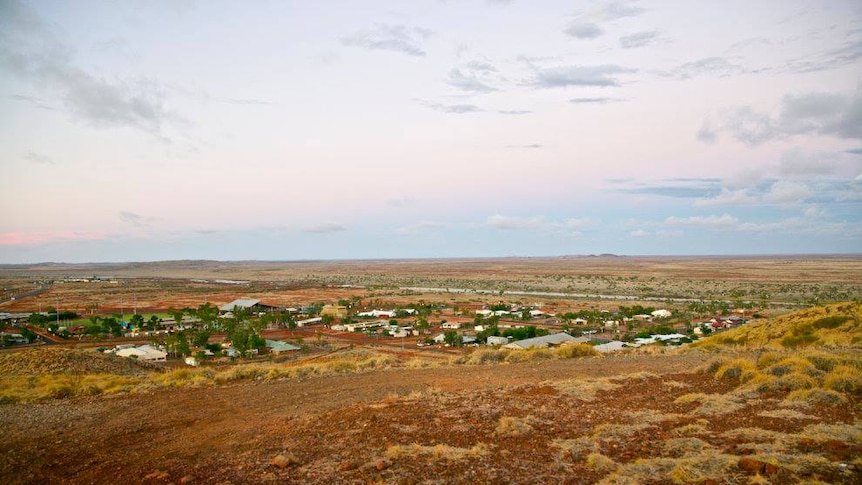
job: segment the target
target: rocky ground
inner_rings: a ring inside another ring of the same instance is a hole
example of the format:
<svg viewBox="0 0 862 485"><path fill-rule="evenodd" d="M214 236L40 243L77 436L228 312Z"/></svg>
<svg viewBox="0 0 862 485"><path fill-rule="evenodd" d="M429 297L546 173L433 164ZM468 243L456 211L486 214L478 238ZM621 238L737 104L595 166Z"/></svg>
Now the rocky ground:
<svg viewBox="0 0 862 485"><path fill-rule="evenodd" d="M371 483L790 483L815 479L830 483L859 483L862 436L860 399L854 395L838 405L790 406L777 395L732 394L737 382L694 371L713 357L695 352L679 355L637 355L524 363L418 369L394 368L367 373L275 381L244 382L218 387L169 389L137 394L56 400L42 403L0 405L0 483Z"/></svg>

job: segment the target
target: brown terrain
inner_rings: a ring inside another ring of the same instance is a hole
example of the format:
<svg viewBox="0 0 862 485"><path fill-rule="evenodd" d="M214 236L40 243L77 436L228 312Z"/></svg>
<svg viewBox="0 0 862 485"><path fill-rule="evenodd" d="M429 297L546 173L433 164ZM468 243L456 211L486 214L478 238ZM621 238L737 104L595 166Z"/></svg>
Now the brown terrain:
<svg viewBox="0 0 862 485"><path fill-rule="evenodd" d="M466 483L862 483L862 357L858 306L812 312L806 321L786 320L796 336L801 327L832 332L821 337L832 346L811 350L741 344L730 337L699 349L645 348L604 356L566 358L548 352L514 351L507 355L473 349L403 347L405 342L310 328L268 331L267 337L318 342L299 357L267 358L236 366L220 361L193 370L174 360L163 369L138 366L127 360L58 345L0 352L0 396L15 386L58 381L52 399L0 399L0 483ZM30 282L96 275L123 278L117 283L55 283L40 294L1 304L0 311L33 311L45 304L99 313L136 306L154 311L250 296L284 305L359 297L366 306L424 301L466 304L503 300L502 295L419 293L397 289L398 285L442 286L472 282L484 289L498 272L497 288L555 290L578 284L577 290L631 292L644 283L673 292L697 282L718 297L732 298L728 291L756 292L775 287L791 300L807 299L831 285L836 291L859 294L862 258L667 259L598 258L424 262L244 263L181 262L128 265L14 267L0 270L12 292L33 288ZM628 302L529 297L552 307L614 307ZM190 282L189 278L248 280L248 286ZM639 278L612 289L618 278L635 273ZM109 390L96 380L127 379ZM383 363L365 367L355 363L369 356ZM326 286L362 283L363 289ZM834 322L822 315L847 314ZM327 371L309 371L317 363Z"/></svg>

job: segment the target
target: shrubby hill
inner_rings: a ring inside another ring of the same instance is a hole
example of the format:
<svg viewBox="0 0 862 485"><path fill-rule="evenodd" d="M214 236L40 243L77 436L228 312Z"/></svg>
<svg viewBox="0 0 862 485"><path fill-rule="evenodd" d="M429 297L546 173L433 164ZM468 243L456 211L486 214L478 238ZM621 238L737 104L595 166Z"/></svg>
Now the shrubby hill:
<svg viewBox="0 0 862 485"><path fill-rule="evenodd" d="M705 350L726 346L749 348L794 348L811 346L836 348L862 345L862 302L848 302L802 310L770 319L761 320L702 339L694 345Z"/></svg>

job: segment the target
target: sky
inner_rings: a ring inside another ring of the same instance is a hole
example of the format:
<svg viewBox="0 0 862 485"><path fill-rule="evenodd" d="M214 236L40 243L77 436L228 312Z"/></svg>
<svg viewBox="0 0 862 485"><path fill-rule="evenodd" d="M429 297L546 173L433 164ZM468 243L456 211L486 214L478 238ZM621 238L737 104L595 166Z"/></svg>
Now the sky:
<svg viewBox="0 0 862 485"><path fill-rule="evenodd" d="M264 1L125 0L31 1L0 0L0 263L146 261L184 259L255 260L541 256L594 254L677 255L862 253L862 3L855 1L598 1L558 0Z"/></svg>

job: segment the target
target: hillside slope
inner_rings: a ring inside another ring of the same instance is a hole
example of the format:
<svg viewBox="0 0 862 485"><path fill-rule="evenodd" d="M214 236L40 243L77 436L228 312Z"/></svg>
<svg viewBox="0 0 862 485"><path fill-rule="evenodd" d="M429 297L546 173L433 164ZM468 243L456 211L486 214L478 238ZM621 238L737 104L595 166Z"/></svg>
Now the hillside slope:
<svg viewBox="0 0 862 485"><path fill-rule="evenodd" d="M862 346L862 305L858 302L847 303L814 307L784 315L771 319L761 320L705 338L696 343L694 347L708 349L720 346L730 346L748 348L792 348L812 346L833 347L847 347Z"/></svg>

